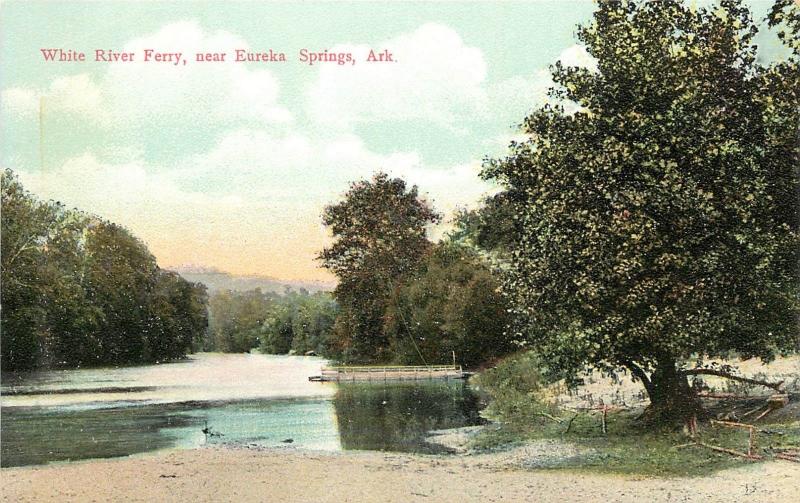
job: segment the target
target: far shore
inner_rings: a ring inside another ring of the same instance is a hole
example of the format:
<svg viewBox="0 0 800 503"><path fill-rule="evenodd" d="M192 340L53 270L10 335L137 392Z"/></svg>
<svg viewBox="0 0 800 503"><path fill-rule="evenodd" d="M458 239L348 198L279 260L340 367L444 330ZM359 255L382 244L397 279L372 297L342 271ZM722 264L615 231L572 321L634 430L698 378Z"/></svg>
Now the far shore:
<svg viewBox="0 0 800 503"><path fill-rule="evenodd" d="M12 502L67 501L245 501L306 502L464 502L523 501L559 502L568 501L638 502L647 501L732 502L796 502L800 465L779 461L758 463L695 478L656 478L637 476L604 475L585 472L534 470L523 468L537 453L536 445L524 445L508 451L486 454L438 456L359 451L333 453L292 449L256 449L220 447L173 451L118 459L0 469L2 501Z"/></svg>

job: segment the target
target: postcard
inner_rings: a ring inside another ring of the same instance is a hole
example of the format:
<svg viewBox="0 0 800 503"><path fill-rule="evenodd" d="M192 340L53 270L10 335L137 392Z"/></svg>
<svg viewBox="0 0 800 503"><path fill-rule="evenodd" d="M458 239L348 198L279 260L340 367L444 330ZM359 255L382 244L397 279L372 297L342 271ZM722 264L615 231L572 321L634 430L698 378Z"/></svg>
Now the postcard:
<svg viewBox="0 0 800 503"><path fill-rule="evenodd" d="M295 501L300 502L673 501L795 502L800 470L800 177L800 2L794 0L278 1L7 0L0 5L0 162L2 185L0 272L0 500L5 501Z"/></svg>

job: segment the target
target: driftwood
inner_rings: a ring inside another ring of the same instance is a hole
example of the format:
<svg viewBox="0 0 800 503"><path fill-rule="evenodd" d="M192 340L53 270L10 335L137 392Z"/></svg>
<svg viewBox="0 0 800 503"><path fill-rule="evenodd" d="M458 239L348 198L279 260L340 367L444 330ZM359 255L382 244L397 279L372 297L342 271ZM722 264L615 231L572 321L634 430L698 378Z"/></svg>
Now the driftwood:
<svg viewBox="0 0 800 503"><path fill-rule="evenodd" d="M567 434L570 430L573 422L581 412L601 411L601 430L603 434L607 434L607 418L608 412L623 410L627 410L627 407L621 406L616 406L600 405L600 406L581 408L578 409L573 417L568 421L566 430L562 434Z"/></svg>
<svg viewBox="0 0 800 503"><path fill-rule="evenodd" d="M772 409L776 409L785 407L789 402L789 398L788 394L776 394L769 397L767 401L767 405Z"/></svg>
<svg viewBox="0 0 800 503"><path fill-rule="evenodd" d="M766 409L752 421L756 422L775 410L785 407L789 403L789 398L788 394L774 394L769 397L766 403L742 415L742 418L746 417L766 407Z"/></svg>
<svg viewBox="0 0 800 503"><path fill-rule="evenodd" d="M762 404L755 408L743 414L742 414L741 418L744 418L749 416L759 411L765 407L767 407L767 405L766 404Z"/></svg>
<svg viewBox="0 0 800 503"><path fill-rule="evenodd" d="M780 391L784 381L776 383L733 375L734 374L713 369L699 368L680 371L684 375L709 375L726 378L727 379L750 384L759 385L771 388L776 391Z"/></svg>
<svg viewBox="0 0 800 503"><path fill-rule="evenodd" d="M788 449L790 450L785 450L776 454L776 458L791 461L800 463L800 449Z"/></svg>
<svg viewBox="0 0 800 503"><path fill-rule="evenodd" d="M673 448L678 449L695 446L699 446L707 448L712 450L729 454L753 460L760 460L764 458L760 456L753 454L749 454L730 449L725 448L713 445L698 441L679 445Z"/></svg>
<svg viewBox="0 0 800 503"><path fill-rule="evenodd" d="M696 445L702 446L716 451L725 453L753 460L760 460L764 458L759 455L743 453L732 449L723 448L702 442L697 442Z"/></svg>
<svg viewBox="0 0 800 503"><path fill-rule="evenodd" d="M756 422L764 417L776 409L773 408L768 406L766 407L768 408L757 417L752 421L755 422Z"/></svg>

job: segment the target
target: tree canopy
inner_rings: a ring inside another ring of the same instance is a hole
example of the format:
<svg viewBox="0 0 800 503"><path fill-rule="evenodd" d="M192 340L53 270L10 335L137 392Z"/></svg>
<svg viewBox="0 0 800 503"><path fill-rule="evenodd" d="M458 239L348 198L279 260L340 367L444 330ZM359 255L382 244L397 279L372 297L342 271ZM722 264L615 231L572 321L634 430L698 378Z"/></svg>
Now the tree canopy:
<svg viewBox="0 0 800 503"><path fill-rule="evenodd" d="M2 299L2 370L25 370L43 366L71 367L89 365L151 362L183 356L200 341L206 330L206 294L204 286L187 282L177 274L161 270L145 245L122 227L76 210L69 210L59 203L40 201L25 190L11 171L7 169L2 176Z"/></svg>
<svg viewBox="0 0 800 503"><path fill-rule="evenodd" d="M687 390L680 363L692 355L724 356L733 351L744 357L773 358L777 353L798 350L798 221L796 211L798 144L797 140L799 75L796 43L791 60L766 66L759 64L753 39L759 28L741 1L721 1L719 6L698 9L679 2L600 2L592 22L579 28L578 38L597 61L597 70L553 65L553 102L532 112L521 127L530 140L511 144L509 156L485 162L484 177L502 183L516 216L504 289L512 304L517 332L547 357L554 367L575 371L588 365L611 371L625 367L642 380L654 405L674 414L681 407L674 398ZM769 22L779 24L797 8L780 1Z"/></svg>
<svg viewBox="0 0 800 503"><path fill-rule="evenodd" d="M343 359L354 361L386 360L391 358L390 341L383 327L388 298L404 277L413 273L430 245L426 235L426 226L440 221L440 215L419 196L416 186L408 188L402 179L389 177L384 173L378 173L370 180L353 182L341 202L325 207L322 222L331 229L334 240L333 244L322 251L318 257L324 266L340 278L334 294L341 310L337 319L335 333Z"/></svg>

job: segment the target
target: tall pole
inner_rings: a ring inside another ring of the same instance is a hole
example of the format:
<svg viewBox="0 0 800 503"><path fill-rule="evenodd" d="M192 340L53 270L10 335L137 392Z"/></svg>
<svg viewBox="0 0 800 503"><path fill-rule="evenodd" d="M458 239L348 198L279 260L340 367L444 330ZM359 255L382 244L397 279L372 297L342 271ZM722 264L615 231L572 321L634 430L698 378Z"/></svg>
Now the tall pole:
<svg viewBox="0 0 800 503"><path fill-rule="evenodd" d="M43 137L43 125L44 103L44 97L40 95L39 106L39 143L40 165L40 169L43 173L44 170Z"/></svg>

